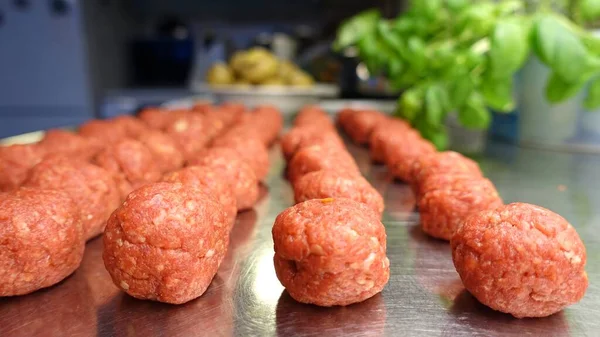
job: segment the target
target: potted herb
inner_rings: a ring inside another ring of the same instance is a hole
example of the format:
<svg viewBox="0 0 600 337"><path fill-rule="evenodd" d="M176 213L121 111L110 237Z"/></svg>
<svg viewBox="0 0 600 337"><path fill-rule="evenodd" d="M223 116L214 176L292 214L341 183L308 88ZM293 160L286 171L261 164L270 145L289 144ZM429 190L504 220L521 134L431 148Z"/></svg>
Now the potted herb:
<svg viewBox="0 0 600 337"><path fill-rule="evenodd" d="M375 9L363 12L341 24L333 47L338 51L351 46L356 47L359 56L371 73L385 73L393 86L402 92L398 100L397 115L407 120L440 149L446 148L448 144L447 121L455 118L464 128L486 130L491 122L491 109L503 112L512 112L516 107L514 91L515 74L521 70L532 53L552 72L545 85L545 97L552 103L561 102L577 94L589 83L584 104L591 109L600 106L600 40L549 6L539 6L535 12L529 12L525 1L500 1L431 0L427 1L413 1L407 12L393 19L384 19ZM586 18L600 6L596 0L582 0L570 5Z"/></svg>

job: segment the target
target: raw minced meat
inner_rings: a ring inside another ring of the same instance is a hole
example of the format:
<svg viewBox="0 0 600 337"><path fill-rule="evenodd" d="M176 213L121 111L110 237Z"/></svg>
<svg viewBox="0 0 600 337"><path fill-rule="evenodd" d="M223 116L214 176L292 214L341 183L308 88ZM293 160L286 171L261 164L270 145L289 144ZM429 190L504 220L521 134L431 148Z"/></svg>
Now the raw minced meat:
<svg viewBox="0 0 600 337"><path fill-rule="evenodd" d="M287 209L278 215L272 230L275 251L274 262L277 276L290 295L297 301L324 306L347 305L363 301L380 292L389 280L389 261L386 255L386 238L385 229L379 218L378 214L365 205L348 199L329 198L327 199L315 199L303 202Z"/></svg>
<svg viewBox="0 0 600 337"><path fill-rule="evenodd" d="M466 289L482 303L496 310L511 314L516 317L542 317L551 315L578 301L583 297L588 285L588 278L584 269L586 262L586 250L577 232L565 219L550 210L534 205L522 203L513 203L502 207L477 213L469 217L453 236L451 242L453 261Z"/></svg>
<svg viewBox="0 0 600 337"><path fill-rule="evenodd" d="M14 191L0 194L0 296L24 295L43 288L49 287L61 281L75 271L79 266L83 257L85 242L79 212L76 205L66 193L61 191L23 188Z"/></svg>
<svg viewBox="0 0 600 337"><path fill-rule="evenodd" d="M175 304L185 303L202 295L208 287L216 273L226 253L229 237L229 226L221 206L216 200L192 187L187 187L181 184L161 182L147 185L131 193L123 204L110 216L105 233L103 258L106 268L110 274L115 285L133 297Z"/></svg>

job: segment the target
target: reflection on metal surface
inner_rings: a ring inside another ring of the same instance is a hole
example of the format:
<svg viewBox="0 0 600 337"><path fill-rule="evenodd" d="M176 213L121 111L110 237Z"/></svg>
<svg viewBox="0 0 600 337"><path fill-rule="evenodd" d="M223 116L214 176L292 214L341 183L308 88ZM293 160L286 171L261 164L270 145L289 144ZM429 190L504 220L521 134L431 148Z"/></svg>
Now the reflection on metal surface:
<svg viewBox="0 0 600 337"><path fill-rule="evenodd" d="M506 202L518 200L538 204L556 211L573 223L586 245L588 258L587 269L590 285L584 300L561 313L542 319L518 319L492 310L478 303L463 287L452 263L449 244L429 238L420 231L417 214L413 212L414 198L408 186L392 182L384 167L368 166L365 149L351 147L375 187L385 195L387 211L384 215L391 271L390 281L382 293L364 302L346 307L321 308L298 303L291 299L276 279L272 261L273 254L271 230L275 217L292 203L291 189L282 177L283 162L277 149L273 149L272 168L262 200L254 210L239 214L231 235L230 249L212 284L203 296L186 304L177 306L133 299L114 286L102 262L102 239L98 238L88 243L82 265L73 275L55 286L26 296L0 299L0 336L231 336L328 336L332 335L355 336L494 336L517 335L548 336L595 336L600 330L600 182L598 178L600 157L591 155L555 153L493 145L486 157L480 159L483 171L496 185ZM556 188L561 184L569 187L564 192Z"/></svg>

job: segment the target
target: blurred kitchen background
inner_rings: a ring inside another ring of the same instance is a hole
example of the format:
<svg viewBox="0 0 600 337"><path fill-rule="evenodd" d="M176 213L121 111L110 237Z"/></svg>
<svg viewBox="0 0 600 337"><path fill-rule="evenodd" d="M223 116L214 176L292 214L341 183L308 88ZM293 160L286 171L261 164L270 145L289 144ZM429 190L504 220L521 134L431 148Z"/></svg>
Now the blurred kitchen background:
<svg viewBox="0 0 600 337"><path fill-rule="evenodd" d="M356 77L342 74L344 63L357 61L337 57L329 51L338 25L342 20L367 8L377 7L391 16L399 12L402 1L324 0L294 0L290 1L260 0L249 1L239 0L214 1L204 0L0 0L0 137L59 126L76 125L90 118L107 117L126 111L190 95L190 85L196 80L204 80L204 74L214 61L229 59L235 51L260 46L276 50L278 55L289 58L318 81L341 86L339 93L342 97L386 96L385 92L376 89L364 95L357 91Z"/></svg>
<svg viewBox="0 0 600 337"><path fill-rule="evenodd" d="M333 111L349 104L374 104L376 108L392 113L397 109L398 91L392 90L384 76L370 74L354 48L347 48L336 54L331 47L341 22L367 9L378 8L383 18L395 18L404 13L409 4L407 0L253 0L226 0L220 1L196 0L0 0L0 138L54 127L75 126L91 118L105 118L137 111L146 106L192 97L217 102L232 99L255 103L274 102L291 114L301 104L319 101ZM549 104L544 97L544 88L550 72L541 64L532 58L515 77L515 108L513 113L493 113L492 123L481 130L468 130L449 119L445 121L452 147L457 144L472 146L475 152L481 151L487 139L563 149L600 152L600 113L592 113L581 108L583 94L560 104ZM261 57L273 57L290 65L287 74L275 79L258 78L256 73L233 72L236 54L261 46L268 54L256 52ZM216 83L233 83L228 87L206 85L207 76ZM248 84L286 84L285 89ZM221 62L222 68L211 70L217 62Z"/></svg>

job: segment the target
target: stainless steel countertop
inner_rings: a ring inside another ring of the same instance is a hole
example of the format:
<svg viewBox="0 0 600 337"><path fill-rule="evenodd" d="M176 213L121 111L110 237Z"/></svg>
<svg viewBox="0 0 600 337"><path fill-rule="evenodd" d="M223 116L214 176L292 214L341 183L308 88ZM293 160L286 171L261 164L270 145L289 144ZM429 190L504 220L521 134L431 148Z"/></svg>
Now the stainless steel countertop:
<svg viewBox="0 0 600 337"><path fill-rule="evenodd" d="M272 261L273 247L270 229L277 214L293 204L291 188L281 175L284 163L277 148L272 150L271 172L261 201L254 210L240 214L233 230L229 253L207 292L200 298L184 305L176 306L133 299L117 289L104 268L101 256L102 244L100 237L88 243L82 265L74 274L56 286L26 296L0 299L0 336L276 336L414 336L519 335L572 336L599 335L600 329L600 182L597 178L600 170L600 156L546 152L493 144L479 161L484 172L495 184L506 202L521 201L538 204L558 212L574 224L587 247L590 286L584 300L560 313L544 319L517 319L491 310L480 304L465 291L453 266L448 243L426 237L418 228L418 215L413 212L414 199L407 185L392 182L383 167L370 166L366 149L349 146L364 173L385 196L387 210L384 217L388 238L388 253L391 263L391 280L382 293L362 303L346 307L322 308L297 303L286 294L275 275Z"/></svg>

